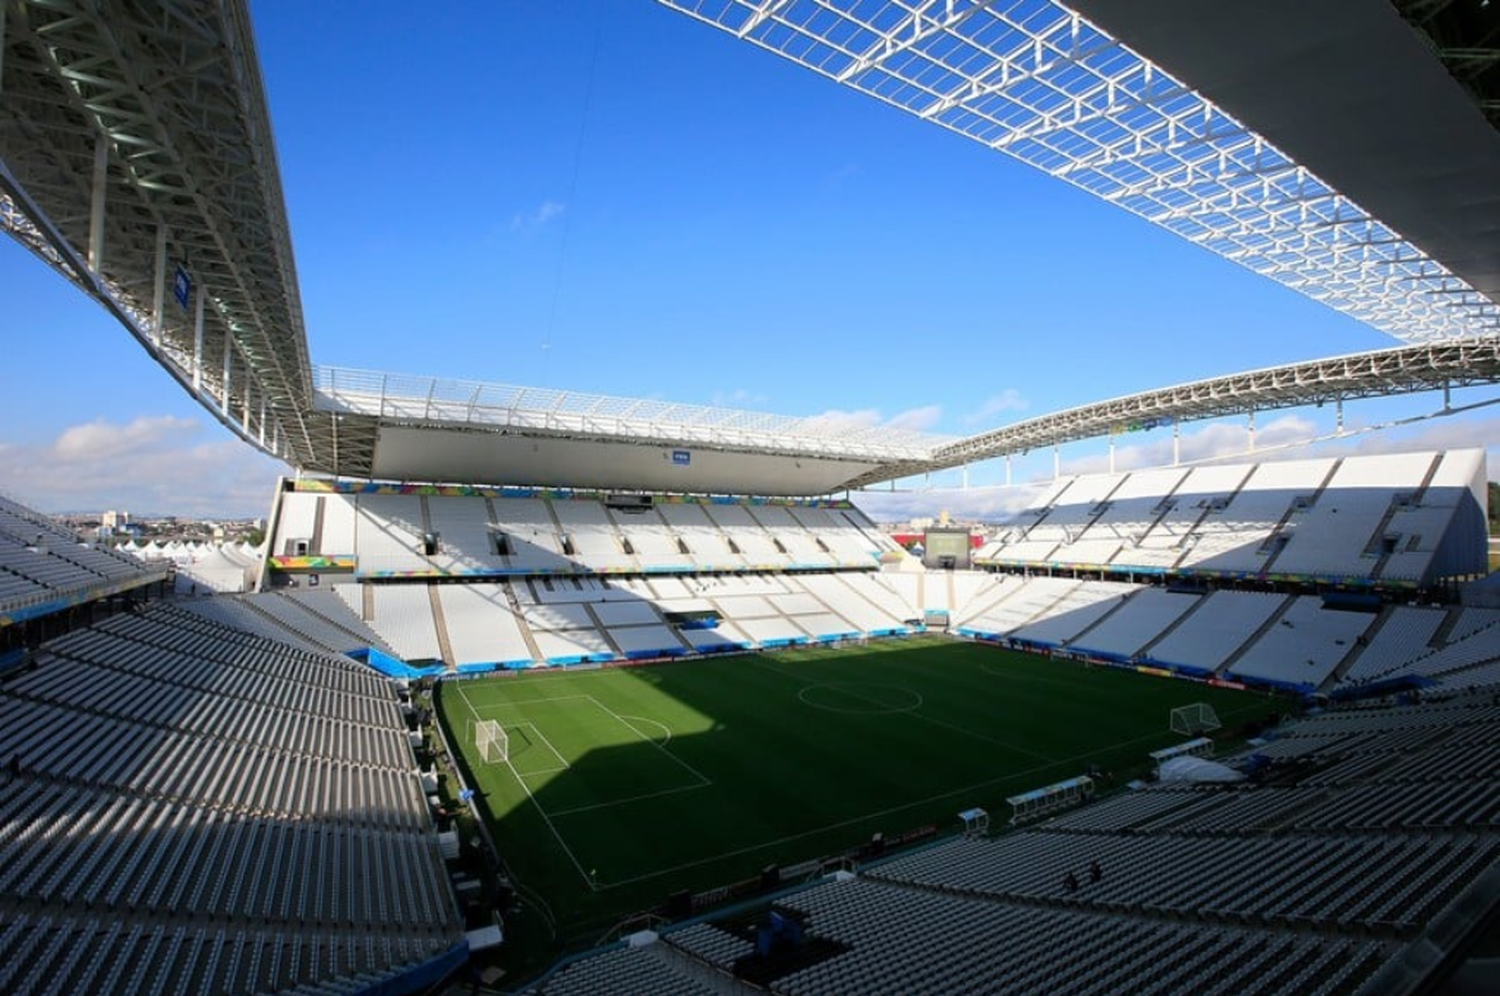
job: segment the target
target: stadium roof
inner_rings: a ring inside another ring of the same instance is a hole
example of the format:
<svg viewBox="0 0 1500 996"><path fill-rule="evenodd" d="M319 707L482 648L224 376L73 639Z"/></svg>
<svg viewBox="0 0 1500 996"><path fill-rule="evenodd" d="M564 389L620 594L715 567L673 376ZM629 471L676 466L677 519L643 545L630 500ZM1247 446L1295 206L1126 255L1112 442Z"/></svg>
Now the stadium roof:
<svg viewBox="0 0 1500 996"><path fill-rule="evenodd" d="M310 433L311 371L289 229L271 127L248 17L244 2L151 4L58 1L5 4L0 21L0 226L111 312L157 361L226 426L253 444L299 465L313 459L323 442Z"/></svg>
<svg viewBox="0 0 1500 996"><path fill-rule="evenodd" d="M1500 382L1500 335L1445 343L1425 344L1349 355L1229 375L1135 394L1041 416L935 447L926 461L903 468L883 468L885 474L895 470L901 475L929 472L1073 441L1193 421L1309 405L1337 404L1346 401ZM853 481L855 487L886 478Z"/></svg>
<svg viewBox="0 0 1500 996"><path fill-rule="evenodd" d="M821 494L839 489L856 476L879 475L884 467L924 461L934 449L955 439L877 425L852 417L799 417L553 390L320 367L315 370L315 405L327 422L332 447L310 469L339 475L388 479L728 493Z"/></svg>
<svg viewBox="0 0 1500 996"><path fill-rule="evenodd" d="M1500 335L1367 352L1219 377L1108 400L1028 420L960 440L823 417L802 418L519 387L324 368L317 369L316 404L333 444L330 462L309 469L333 474L407 481L451 481L722 493L821 494L964 465L1080 439L1190 421L1301 406L1500 382Z"/></svg>
<svg viewBox="0 0 1500 996"><path fill-rule="evenodd" d="M1336 4L1099 0L842 0L660 0L838 82L1065 180L1217 253L1403 340L1413 342L1500 331L1500 196L1491 179L1500 173L1500 138L1386 0L1349 0Z"/></svg>
<svg viewBox="0 0 1500 996"><path fill-rule="evenodd" d="M1157 0L1149 5L1125 0L1075 0L1074 7L1136 50L1169 67L1220 108L1253 125L1256 131L1487 298L1490 308L1456 304L1477 301L1452 280L1411 281L1411 288L1445 308L1448 300L1473 328L1500 329L1494 304L1500 301L1500 133L1500 5L1473 0L1347 0L1336 3L1204 3L1191 0Z"/></svg>
<svg viewBox="0 0 1500 996"><path fill-rule="evenodd" d="M863 426L817 424L811 420L380 375L381 383L311 367L265 94L243 0L142 5L115 0L29 0L0 7L0 226L104 306L212 414L244 439L306 471L384 477L809 494L1006 453L1043 426L1075 439L1109 425L1110 401L961 441L925 440ZM1453 354L1459 364L1489 356L1500 319L1500 137L1476 106L1489 83L1455 55L1492 42L1481 17L1449 25L1437 0L1400 5L1428 34L1416 33L1385 0L1309 5L1077 0L1074 9L1044 0L660 0L860 91L1038 167L1405 341L1439 343L1484 335L1475 350ZM1328 396L1326 383L1283 392L1276 377L1239 375L1239 411ZM1343 397L1417 389L1382 370L1355 375ZM1492 381L1494 368L1439 366L1424 384ZM1177 388L1166 390L1162 417L1205 418ZM690 450L691 472L667 471L676 449Z"/></svg>

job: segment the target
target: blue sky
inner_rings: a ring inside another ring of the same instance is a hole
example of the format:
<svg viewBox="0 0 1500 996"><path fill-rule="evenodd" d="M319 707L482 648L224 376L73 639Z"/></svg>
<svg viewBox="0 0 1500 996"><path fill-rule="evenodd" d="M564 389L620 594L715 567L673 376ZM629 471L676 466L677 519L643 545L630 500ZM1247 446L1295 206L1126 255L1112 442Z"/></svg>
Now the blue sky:
<svg viewBox="0 0 1500 996"><path fill-rule="evenodd" d="M251 3L291 224L312 357L318 363L761 409L800 416L826 412L961 435L1092 400L1229 372L1396 344L1393 340L1039 173L645 0L568 0L416 6L378 0L357 7L280 1ZM0 282L12 331L0 408L0 487L49 511L114 507L193 514L264 514L278 466L231 439L110 318L8 240L0 246ZM1358 445L1488 445L1500 424L1482 411ZM1331 411L1261 416L1262 444L1331 429ZM1006 501L984 493L871 500L881 512L923 506L993 511ZM1351 426L1429 411L1439 402L1429 396L1349 406ZM1189 427L1188 453L1207 456L1244 445L1238 424ZM1165 432L1122 442L1119 465L1162 459ZM1100 469L1104 442L1064 447L1064 468ZM1050 452L1016 463L1016 480L1051 473ZM991 463L970 473L974 485L1000 482L1004 467Z"/></svg>

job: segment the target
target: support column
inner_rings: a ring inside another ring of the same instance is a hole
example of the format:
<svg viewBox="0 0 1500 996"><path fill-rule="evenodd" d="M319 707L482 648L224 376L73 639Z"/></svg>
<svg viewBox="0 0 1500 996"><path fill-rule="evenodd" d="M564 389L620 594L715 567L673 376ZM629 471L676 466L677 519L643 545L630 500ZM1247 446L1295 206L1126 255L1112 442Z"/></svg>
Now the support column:
<svg viewBox="0 0 1500 996"><path fill-rule="evenodd" d="M1336 435L1341 437L1344 433L1344 411L1342 398L1336 399Z"/></svg>
<svg viewBox="0 0 1500 996"><path fill-rule="evenodd" d="M262 393L259 412L258 427L258 440L260 445L264 450L266 443L266 432L267 402L263 391Z"/></svg>
<svg viewBox="0 0 1500 996"><path fill-rule="evenodd" d="M205 291L200 287L195 289L194 349L193 354L193 386L195 394L201 395L202 387L204 336L204 327Z"/></svg>
<svg viewBox="0 0 1500 996"><path fill-rule="evenodd" d="M1443 386L1443 411L1447 412L1451 411L1451 382L1445 380Z"/></svg>
<svg viewBox="0 0 1500 996"><path fill-rule="evenodd" d="M969 468L966 463L962 468L962 490L968 490L969 486Z"/></svg>
<svg viewBox="0 0 1500 996"><path fill-rule="evenodd" d="M227 418L229 414L230 398L230 384L232 349L232 340L227 327L224 334L222 374L220 406L221 414Z"/></svg>
<svg viewBox="0 0 1500 996"><path fill-rule="evenodd" d="M1172 449L1173 457L1172 462L1174 467L1180 466L1180 425L1174 421L1173 428Z"/></svg>
<svg viewBox="0 0 1500 996"><path fill-rule="evenodd" d="M250 429L251 407L251 398L254 382L249 376L248 363L247 365L247 377L243 393L241 415L241 428L248 435Z"/></svg>
<svg viewBox="0 0 1500 996"><path fill-rule="evenodd" d="M1054 480L1060 479L1060 444L1055 442L1053 446L1054 466Z"/></svg>
<svg viewBox="0 0 1500 996"><path fill-rule="evenodd" d="M107 175L109 144L107 135L101 134L96 137L91 197L88 261L90 268L97 273L102 270L103 262Z"/></svg>
<svg viewBox="0 0 1500 996"><path fill-rule="evenodd" d="M1115 466L1116 446L1115 438L1112 434L1108 443L1108 473L1112 475L1115 473L1116 465Z"/></svg>
<svg viewBox="0 0 1500 996"><path fill-rule="evenodd" d="M1008 453L1005 457L1005 483L1006 487L1012 486L1012 455Z"/></svg>
<svg viewBox="0 0 1500 996"><path fill-rule="evenodd" d="M163 338L164 307L167 277L167 230L165 225L158 225L157 229L155 263L155 276L153 289L152 336L153 342L159 345Z"/></svg>
<svg viewBox="0 0 1500 996"><path fill-rule="evenodd" d="M1247 421L1248 439L1248 451L1253 453L1256 447L1255 440L1255 414L1253 410L1248 413Z"/></svg>

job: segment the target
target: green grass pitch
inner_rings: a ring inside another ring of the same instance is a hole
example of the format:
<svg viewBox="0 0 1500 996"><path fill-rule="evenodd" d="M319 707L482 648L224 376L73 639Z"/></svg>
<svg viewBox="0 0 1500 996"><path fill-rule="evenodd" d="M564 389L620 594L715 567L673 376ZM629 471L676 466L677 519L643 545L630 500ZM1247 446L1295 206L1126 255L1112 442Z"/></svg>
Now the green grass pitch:
<svg viewBox="0 0 1500 996"><path fill-rule="evenodd" d="M582 941L629 912L655 906L677 889L702 890L753 876L769 863L788 865L858 846L879 831L891 836L927 825L952 830L959 810L981 805L1001 824L1010 815L1004 797L1084 773L1090 764L1123 773L1139 770L1148 751L1182 741L1167 727L1170 708L1203 700L1214 707L1227 730L1275 712L1283 703L1262 693L1235 692L936 637L839 648L802 649L632 668L546 672L443 684L438 707L484 804L496 840L526 895L549 906L560 940ZM497 720L509 738L509 763L482 763L473 745L476 720Z"/></svg>

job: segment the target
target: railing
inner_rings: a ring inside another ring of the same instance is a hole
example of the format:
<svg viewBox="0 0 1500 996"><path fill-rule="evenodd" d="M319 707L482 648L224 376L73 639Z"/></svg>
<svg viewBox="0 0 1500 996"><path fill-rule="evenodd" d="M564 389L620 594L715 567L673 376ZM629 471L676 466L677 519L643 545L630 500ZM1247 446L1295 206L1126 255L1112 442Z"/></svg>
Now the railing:
<svg viewBox="0 0 1500 996"><path fill-rule="evenodd" d="M812 454L888 460L921 460L951 438L889 427L850 415L789 416L646 399L634 399L555 390L325 367L314 368L315 404L322 409L398 421L486 426L504 430L575 434L636 439L676 440L685 443L718 443Z"/></svg>

